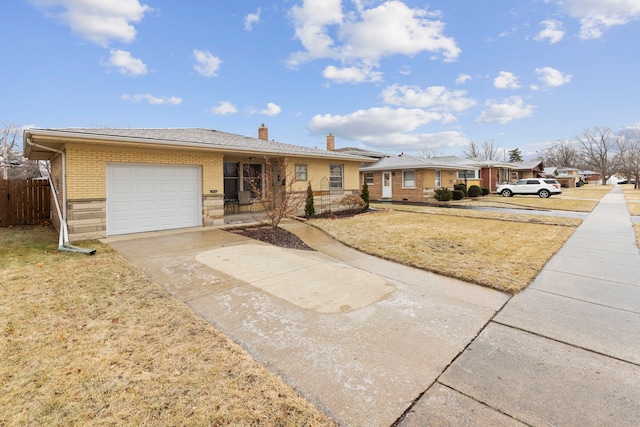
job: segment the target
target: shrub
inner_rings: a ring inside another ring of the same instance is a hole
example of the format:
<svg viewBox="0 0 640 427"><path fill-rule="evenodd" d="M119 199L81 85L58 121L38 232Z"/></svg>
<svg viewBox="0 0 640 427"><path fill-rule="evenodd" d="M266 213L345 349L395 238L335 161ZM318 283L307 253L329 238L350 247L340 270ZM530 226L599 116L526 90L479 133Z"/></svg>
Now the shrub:
<svg viewBox="0 0 640 427"><path fill-rule="evenodd" d="M370 198L368 186L367 182L365 181L362 188L361 198L365 203L363 210L365 211L369 209Z"/></svg>
<svg viewBox="0 0 640 427"><path fill-rule="evenodd" d="M365 204L364 200L357 194L352 194L343 197L340 201L340 204L348 210L353 211L364 208Z"/></svg>
<svg viewBox="0 0 640 427"><path fill-rule="evenodd" d="M465 185L463 184L457 184L455 185L454 186L454 190L458 190L463 192L463 196L466 197L467 197L467 189Z"/></svg>
<svg viewBox="0 0 640 427"><path fill-rule="evenodd" d="M482 196L486 196L490 194L490 189L485 187L483 187L481 188Z"/></svg>
<svg viewBox="0 0 640 427"><path fill-rule="evenodd" d="M314 197L310 181L306 192L305 213L305 217L310 217L314 215L315 213L314 201Z"/></svg>
<svg viewBox="0 0 640 427"><path fill-rule="evenodd" d="M462 200L464 197L464 192L461 190L453 190L452 192L453 200Z"/></svg>
<svg viewBox="0 0 640 427"><path fill-rule="evenodd" d="M481 195L482 191L480 187L476 185L471 185L468 190L468 196L472 198L475 198Z"/></svg>
<svg viewBox="0 0 640 427"><path fill-rule="evenodd" d="M439 188L441 189L436 189L434 192L434 198L439 201L450 201L453 197L452 191L446 188Z"/></svg>

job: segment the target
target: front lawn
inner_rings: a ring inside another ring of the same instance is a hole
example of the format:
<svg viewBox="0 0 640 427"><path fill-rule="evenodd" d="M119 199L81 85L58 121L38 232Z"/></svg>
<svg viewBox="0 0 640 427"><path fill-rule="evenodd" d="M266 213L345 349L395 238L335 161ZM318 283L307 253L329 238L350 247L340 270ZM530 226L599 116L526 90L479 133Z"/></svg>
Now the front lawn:
<svg viewBox="0 0 640 427"><path fill-rule="evenodd" d="M0 425L180 425L333 425L332 421L273 374L254 360L241 348L132 266L116 252L98 242L85 242L82 246L98 249L95 256L57 252L57 235L52 229L43 227L0 228L0 378L2 389L0 396Z"/></svg>
<svg viewBox="0 0 640 427"><path fill-rule="evenodd" d="M525 288L539 272L547 261L558 251L574 231L581 220L570 219L565 225L549 225L534 219L530 222L514 221L503 219L479 218L465 215L465 211L458 209L441 209L444 213L437 215L423 213L391 211L361 215L355 217L335 220L325 219L316 219L309 222L351 247L376 256L455 278L512 293L516 293ZM567 218L553 218L562 222Z"/></svg>

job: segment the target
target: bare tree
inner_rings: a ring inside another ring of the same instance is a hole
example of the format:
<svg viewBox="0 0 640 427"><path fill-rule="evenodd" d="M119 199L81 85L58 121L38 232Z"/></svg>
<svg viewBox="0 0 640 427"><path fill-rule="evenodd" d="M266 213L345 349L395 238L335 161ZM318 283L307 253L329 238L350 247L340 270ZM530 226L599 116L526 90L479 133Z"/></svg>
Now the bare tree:
<svg viewBox="0 0 640 427"><path fill-rule="evenodd" d="M559 142L543 150L538 160L542 160L546 166L565 167L570 167L575 168L581 166L581 156L575 144L568 141L559 141Z"/></svg>
<svg viewBox="0 0 640 427"><path fill-rule="evenodd" d="M470 159L475 158L480 158L481 155L480 150L477 144L473 141L469 141L469 145L465 148L462 149L462 153L466 156L465 157Z"/></svg>
<svg viewBox="0 0 640 427"><path fill-rule="evenodd" d="M252 174L254 170L249 170L249 175L246 180L253 195L258 196L257 202L263 208L269 224L275 229L281 220L286 217L297 214L301 209L305 201L306 195L305 191L301 191L296 188L296 173L294 167L290 168L289 162L287 157L280 158L273 160L269 157L265 157L265 167L264 174L257 176Z"/></svg>
<svg viewBox="0 0 640 427"><path fill-rule="evenodd" d="M18 130L17 126L3 122L3 126L0 138L2 143L2 161L3 179L5 180L9 179L8 168L12 166L14 161L15 153L14 154Z"/></svg>
<svg viewBox="0 0 640 427"><path fill-rule="evenodd" d="M494 160L498 159L499 153L499 148L493 139L483 142L482 149L482 159L487 160Z"/></svg>
<svg viewBox="0 0 640 427"><path fill-rule="evenodd" d="M615 139L618 150L616 157L618 169L616 169L628 179L635 179L634 188L638 190L640 184L639 180L640 172L640 127L634 127L634 128L621 131Z"/></svg>
<svg viewBox="0 0 640 427"><path fill-rule="evenodd" d="M426 158L430 158L442 156L442 151L436 148L431 147L427 147L425 146L421 151L421 157Z"/></svg>
<svg viewBox="0 0 640 427"><path fill-rule="evenodd" d="M585 129L581 135L576 138L579 148L579 152L586 166L598 172L601 176L604 185L615 170L616 159L614 155L613 149L615 142L611 128L605 127L595 127L591 129Z"/></svg>

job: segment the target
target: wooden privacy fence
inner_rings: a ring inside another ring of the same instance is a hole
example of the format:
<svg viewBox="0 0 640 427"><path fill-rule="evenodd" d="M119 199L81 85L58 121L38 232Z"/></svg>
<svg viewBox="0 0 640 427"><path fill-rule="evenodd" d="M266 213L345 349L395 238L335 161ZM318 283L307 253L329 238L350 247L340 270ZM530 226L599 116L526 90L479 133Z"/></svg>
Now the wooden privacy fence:
<svg viewBox="0 0 640 427"><path fill-rule="evenodd" d="M44 180L0 180L0 227L20 225L34 225L50 219L50 187L48 181Z"/></svg>

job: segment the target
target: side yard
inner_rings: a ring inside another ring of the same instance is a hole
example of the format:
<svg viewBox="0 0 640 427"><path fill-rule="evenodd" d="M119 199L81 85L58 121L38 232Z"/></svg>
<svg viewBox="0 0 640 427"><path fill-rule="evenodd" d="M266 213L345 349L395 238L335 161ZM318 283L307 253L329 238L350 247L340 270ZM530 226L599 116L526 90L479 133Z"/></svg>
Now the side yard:
<svg viewBox="0 0 640 427"><path fill-rule="evenodd" d="M629 211L630 215L636 216L640 216L640 190L635 190L632 184L623 185L623 190ZM636 222L634 225L635 233L639 248L640 246L640 223Z"/></svg>
<svg viewBox="0 0 640 427"><path fill-rule="evenodd" d="M116 252L98 242L84 242L84 246L98 249L95 257L56 252L57 234L48 227L0 229L0 381L3 391L0 395L0 424L6 425L159 425L333 425L332 421L234 343L133 267Z"/></svg>

